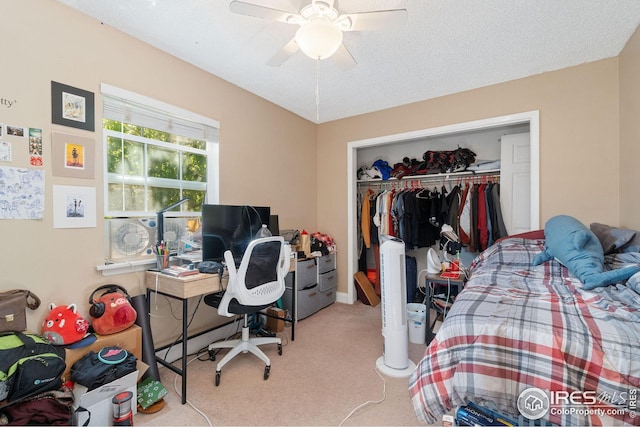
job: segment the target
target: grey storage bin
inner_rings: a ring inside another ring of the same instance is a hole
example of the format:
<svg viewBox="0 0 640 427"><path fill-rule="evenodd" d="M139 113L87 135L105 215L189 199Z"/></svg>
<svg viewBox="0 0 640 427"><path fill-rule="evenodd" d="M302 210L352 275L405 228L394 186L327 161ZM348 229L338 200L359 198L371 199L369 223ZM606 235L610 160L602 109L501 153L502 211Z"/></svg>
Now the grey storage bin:
<svg viewBox="0 0 640 427"><path fill-rule="evenodd" d="M325 273L319 275L319 283L320 291L324 291L333 288L337 287L337 273L334 269L329 272Z"/></svg>
<svg viewBox="0 0 640 427"><path fill-rule="evenodd" d="M337 274L336 270L330 270L330 271L319 275L319 307L323 308L335 302L336 300L337 278Z"/></svg>
<svg viewBox="0 0 640 427"><path fill-rule="evenodd" d="M319 257L317 262L318 268L318 273L322 274L335 269L335 254L331 253L333 254L330 254Z"/></svg>
<svg viewBox="0 0 640 427"><path fill-rule="evenodd" d="M320 307L319 302L320 297L318 286L317 284L313 284L310 288L303 290L297 291L296 297L298 306L297 319L299 320L309 316L317 311ZM286 289L286 290L283 296L283 303L285 308L293 312L292 289Z"/></svg>
<svg viewBox="0 0 640 427"><path fill-rule="evenodd" d="M316 259L307 259L309 260L297 261L297 267L296 274L298 275L297 282L297 289L301 290L313 284L317 283L317 278Z"/></svg>

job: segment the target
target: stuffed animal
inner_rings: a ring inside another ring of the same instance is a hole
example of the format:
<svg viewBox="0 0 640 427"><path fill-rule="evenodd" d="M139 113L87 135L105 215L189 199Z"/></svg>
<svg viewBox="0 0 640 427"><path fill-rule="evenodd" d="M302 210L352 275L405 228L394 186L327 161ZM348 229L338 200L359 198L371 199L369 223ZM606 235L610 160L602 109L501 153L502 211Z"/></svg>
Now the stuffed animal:
<svg viewBox="0 0 640 427"><path fill-rule="evenodd" d="M72 304L65 306L56 306L53 302L49 306L50 311L45 318L42 325L42 331L41 335L54 345L65 345L72 344L79 341L86 336L89 328L89 322L78 314L76 304Z"/></svg>
<svg viewBox="0 0 640 427"><path fill-rule="evenodd" d="M625 280L629 278L640 270L638 264L605 272L604 261L604 250L597 236L577 219L566 215L559 215L549 219L545 225L545 250L534 257L532 265L536 266L555 258L562 264L583 283L582 289L590 290L600 286L605 286Z"/></svg>
<svg viewBox="0 0 640 427"><path fill-rule="evenodd" d="M135 323L137 317L137 313L131 304L129 295L123 287L116 285L106 285L98 288L93 292L89 299L91 305L89 313L92 318L92 326L95 332L100 335L104 335L113 334L125 330ZM96 299L95 294L102 290L106 290Z"/></svg>

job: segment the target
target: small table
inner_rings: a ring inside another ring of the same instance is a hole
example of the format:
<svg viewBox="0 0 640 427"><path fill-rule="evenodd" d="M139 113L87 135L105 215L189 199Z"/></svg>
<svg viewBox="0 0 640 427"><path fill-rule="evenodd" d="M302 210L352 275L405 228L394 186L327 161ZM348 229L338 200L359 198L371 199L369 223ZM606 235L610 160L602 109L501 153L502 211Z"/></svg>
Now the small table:
<svg viewBox="0 0 640 427"><path fill-rule="evenodd" d="M455 286L456 292L453 296L459 294L462 290L466 282L466 276L462 270L458 278L450 278L444 277L440 274L432 274L427 272L427 270L421 270L418 275L418 286L425 286L425 296L424 303L429 311L430 308L436 309L437 315L426 332L425 342L429 343L434 335L432 331L435 324L439 317L444 318L447 312L453 303L453 298L449 297L446 301L434 298L436 287L446 288L448 292ZM426 287L433 287L434 293L426 293ZM430 319L427 316L427 324Z"/></svg>
<svg viewBox="0 0 640 427"><path fill-rule="evenodd" d="M186 404L187 384L187 370L188 314L188 299L192 297L218 292L222 289L219 274L205 274L201 273L183 277L175 277L164 274L157 271L147 271L145 281L146 287L147 309L147 313L150 313L151 307L151 300L150 295L152 291L159 294L182 301L183 318L182 333L182 358L181 369L176 367L160 358L156 357L156 361L182 377L182 404Z"/></svg>

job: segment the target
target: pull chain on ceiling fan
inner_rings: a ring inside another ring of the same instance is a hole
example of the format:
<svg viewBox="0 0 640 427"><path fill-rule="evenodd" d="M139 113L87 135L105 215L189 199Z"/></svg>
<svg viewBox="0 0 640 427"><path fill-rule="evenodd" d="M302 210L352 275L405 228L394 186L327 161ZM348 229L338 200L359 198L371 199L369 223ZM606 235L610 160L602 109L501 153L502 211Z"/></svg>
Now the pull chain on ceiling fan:
<svg viewBox="0 0 640 427"><path fill-rule="evenodd" d="M280 22L291 25L299 25L294 38L278 51L266 64L276 67L282 64L299 50L316 61L316 116L319 121L319 61L331 57L342 68L346 70L356 66L356 61L343 42L344 32L357 31L366 31L401 28L406 24L407 16L407 9L395 9L343 14L339 13L338 0L313 0L296 12L280 10L238 0L230 2L230 12Z"/></svg>

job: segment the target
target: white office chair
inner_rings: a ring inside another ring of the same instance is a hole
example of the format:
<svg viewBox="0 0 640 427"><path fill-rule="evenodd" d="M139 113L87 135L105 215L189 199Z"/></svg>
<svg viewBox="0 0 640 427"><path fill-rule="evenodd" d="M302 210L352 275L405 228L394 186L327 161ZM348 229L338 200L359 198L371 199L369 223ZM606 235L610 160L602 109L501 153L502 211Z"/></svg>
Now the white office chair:
<svg viewBox="0 0 640 427"><path fill-rule="evenodd" d="M285 245L283 237L275 236L252 240L243 255L240 265L237 272L232 251L226 251L224 255L229 275L228 284L220 299L220 294L211 294L206 296L204 300L206 304L217 308L220 315L230 317L237 315L244 315L241 339L217 342L209 345L208 350L211 355L213 349L232 348L217 365L215 381L217 387L220 382L221 370L225 364L237 355L241 353L251 352L265 362L264 380L268 379L270 370L270 360L257 346L267 344L278 344L278 354L282 355L282 346L281 339L277 337L249 337L248 315L263 310L275 302L285 293L285 277L289 270L291 250L289 245Z"/></svg>

